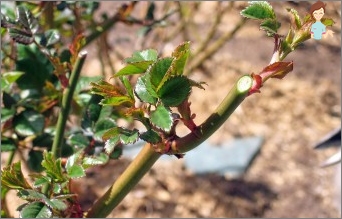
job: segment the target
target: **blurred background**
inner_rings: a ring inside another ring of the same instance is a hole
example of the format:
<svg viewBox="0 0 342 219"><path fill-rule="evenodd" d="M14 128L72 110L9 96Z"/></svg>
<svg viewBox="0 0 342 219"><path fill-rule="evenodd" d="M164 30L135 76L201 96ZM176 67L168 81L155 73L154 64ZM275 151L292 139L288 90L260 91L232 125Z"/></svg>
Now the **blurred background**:
<svg viewBox="0 0 342 219"><path fill-rule="evenodd" d="M245 173L237 178L212 173L197 175L184 167L184 160L175 158L158 161L153 168L113 212L109 217L308 217L341 217L340 175L340 165L321 169L320 164L328 157L336 152L336 148L318 151L313 149L313 145L329 132L341 125L341 9L341 2L327 2L325 17L333 18L335 23L331 29L335 32L334 37L318 41L311 39L307 41L284 60L294 61L294 70L282 80L270 80L262 88L260 93L248 97L222 127L207 140L212 144L221 145L238 138L260 136L264 139L259 152ZM199 124L207 118L241 75L260 72L270 61L273 49L273 39L266 36L264 31L259 30L259 22L251 20L245 21L240 15L240 11L248 5L246 1L231 2L203 1L172 2L174 1L152 2L141 1L135 5L131 14L138 20L153 21L150 26L118 22L103 37L87 47L88 57L82 73L87 76L102 75L108 79L123 66L123 59L130 56L136 50L154 48L164 56L169 56L175 47L184 41L191 41L192 55L188 63L187 71L193 80L207 82L206 90L194 89L190 98L192 110L197 115L195 122ZM109 188L110 184L130 163L130 158L125 157L104 166L91 169L86 177L75 181L81 202L86 209L91 206L92 202ZM289 15L286 8L295 8L302 18L308 13L312 2L292 1L288 2L270 2L282 24L279 33L285 35L289 27ZM94 17L99 21L113 15L122 4L129 4L128 0L102 2ZM184 130L180 127L181 134Z"/></svg>

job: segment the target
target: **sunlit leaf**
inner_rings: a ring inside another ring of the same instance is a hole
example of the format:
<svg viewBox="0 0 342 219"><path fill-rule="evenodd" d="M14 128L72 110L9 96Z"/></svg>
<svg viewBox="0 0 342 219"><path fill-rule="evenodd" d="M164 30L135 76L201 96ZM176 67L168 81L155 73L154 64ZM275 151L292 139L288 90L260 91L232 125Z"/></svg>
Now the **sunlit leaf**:
<svg viewBox="0 0 342 219"><path fill-rule="evenodd" d="M114 120L113 119L105 118L104 118L100 120L96 123L94 130L94 139L98 141L102 141L102 137L104 133L108 131L110 129L117 126Z"/></svg>
<svg viewBox="0 0 342 219"><path fill-rule="evenodd" d="M301 20L299 16L297 11L295 9L291 8L287 8L287 10L291 15L290 14L291 23L291 27L294 27L294 29L300 29L302 25Z"/></svg>
<svg viewBox="0 0 342 219"><path fill-rule="evenodd" d="M163 106L158 106L155 111L152 111L150 117L152 124L161 129L168 132L169 131L170 131L172 124L173 121L172 120L171 112Z"/></svg>
<svg viewBox="0 0 342 219"><path fill-rule="evenodd" d="M114 150L116 146L117 146L120 141L120 136L118 135L116 136L114 136L109 139L105 141L105 145L104 147L105 151L107 154L111 154Z"/></svg>
<svg viewBox="0 0 342 219"><path fill-rule="evenodd" d="M132 63L144 61L156 61L158 57L158 52L156 50L150 49L146 49L148 50L138 51L134 52L132 56L133 57L127 58L124 61L127 63Z"/></svg>
<svg viewBox="0 0 342 219"><path fill-rule="evenodd" d="M20 210L20 218L51 218L52 214L51 210L43 203L41 202L33 202L28 204Z"/></svg>
<svg viewBox="0 0 342 219"><path fill-rule="evenodd" d="M82 166L85 168L87 168L91 166L98 165L102 165L108 162L109 158L107 157L109 156L104 153L100 153L99 155L91 157L85 157L82 161Z"/></svg>
<svg viewBox="0 0 342 219"><path fill-rule="evenodd" d="M171 78L164 83L164 84L158 92L158 94L162 102L165 106L177 106L183 102L189 95L191 90L191 87L188 79L184 76L177 76Z"/></svg>
<svg viewBox="0 0 342 219"><path fill-rule="evenodd" d="M268 36L272 36L277 33L277 31L280 27L281 25L277 20L273 19L267 19L262 22L261 21L260 28L260 29L264 30L264 32L265 30Z"/></svg>
<svg viewBox="0 0 342 219"><path fill-rule="evenodd" d="M267 19L275 19L276 17L276 16L272 7L267 1L251 1L247 7L240 12L241 15L248 18L255 19L262 19L260 20Z"/></svg>
<svg viewBox="0 0 342 219"><path fill-rule="evenodd" d="M151 83L156 88L158 87L164 77L166 73L170 67L173 60L173 58L169 57L161 59L160 59L154 63L151 67L147 72L149 74Z"/></svg>
<svg viewBox="0 0 342 219"><path fill-rule="evenodd" d="M96 82L91 82L90 84L92 85L91 92L91 93L100 95L106 97L120 96L124 96L124 93L117 87L103 80L100 81L95 83Z"/></svg>
<svg viewBox="0 0 342 219"><path fill-rule="evenodd" d="M121 77L121 80L124 85L129 96L132 100L133 102L134 100L134 95L132 86L128 78L126 77Z"/></svg>
<svg viewBox="0 0 342 219"><path fill-rule="evenodd" d="M44 151L43 154L43 158L42 165L45 169L48 176L52 178L54 180L58 182L62 182L66 180L66 178L64 177L62 168L61 163L61 158L55 159L52 153L50 152Z"/></svg>
<svg viewBox="0 0 342 219"><path fill-rule="evenodd" d="M60 38L60 34L58 30L56 29L50 29L45 32L41 38L40 43L42 46L47 47L48 47L58 42L59 42Z"/></svg>
<svg viewBox="0 0 342 219"><path fill-rule="evenodd" d="M152 87L152 85L150 81L149 74L147 74L145 75L138 78L138 79L134 90L136 95L141 101L146 103L155 104L157 101L156 94Z"/></svg>
<svg viewBox="0 0 342 219"><path fill-rule="evenodd" d="M30 189L31 187L25 179L25 178L21 170L21 161L14 163L11 165L3 168L3 169L1 172L1 185L9 189Z"/></svg>
<svg viewBox="0 0 342 219"><path fill-rule="evenodd" d="M115 97L109 97L102 100L101 100L100 104L104 105L117 106L121 105L125 103L129 104L130 105L134 104L133 100L130 97L126 96L117 96Z"/></svg>
<svg viewBox="0 0 342 219"><path fill-rule="evenodd" d="M19 22L25 29L30 31L32 33L30 34L35 34L37 31L39 27L38 25L38 21L33 15L25 6L21 5L20 5L16 8L17 10L17 22Z"/></svg>

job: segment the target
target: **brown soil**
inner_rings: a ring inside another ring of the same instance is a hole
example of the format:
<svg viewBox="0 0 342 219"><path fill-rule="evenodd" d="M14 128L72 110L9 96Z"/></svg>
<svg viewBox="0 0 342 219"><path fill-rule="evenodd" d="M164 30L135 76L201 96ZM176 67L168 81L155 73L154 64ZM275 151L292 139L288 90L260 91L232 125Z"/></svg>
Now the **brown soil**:
<svg viewBox="0 0 342 219"><path fill-rule="evenodd" d="M311 40L285 59L294 61L294 70L282 80L270 79L262 88L260 93L248 97L228 120L209 140L214 143L220 143L231 140L235 137L263 136L265 140L260 153L244 176L238 179L232 179L213 174L209 175L197 176L187 171L183 166L183 161L175 158L173 162L158 161L153 168L113 212L108 217L314 217L341 217L341 213L337 210L335 201L336 189L332 181L337 167L320 168L319 164L336 151L332 149L321 151L313 150L312 145L321 139L326 133L340 125L341 109L340 87L341 77L340 2L327 2L326 17L333 17L336 23L333 29L335 33L333 38L320 41ZM206 91L194 88L191 97L192 109L197 115L195 122L199 125L220 102L238 78L243 74L259 71L268 64L272 52L273 40L266 37L263 31L259 31L257 22L248 21L246 25L210 59L204 62L201 69L196 69L191 76L194 80L207 82ZM108 165L91 169L87 178L76 180L80 198L85 210L90 207L93 201L107 190L111 184L130 163L126 158L115 161L111 161ZM135 48L136 27L127 27L120 24L110 32L108 39L115 49L128 57ZM213 20L215 2L205 2L200 7L199 11L194 17L196 31L208 29ZM283 21L282 34L288 28L286 7L295 7L302 16L309 10L310 3L304 2L294 4L273 2L276 12ZM239 1L233 10L223 17L224 25L220 25L217 36L232 29L239 18L238 11L247 4ZM89 59L84 74L89 75L99 71L99 62L95 59ZM104 2L102 7L112 12L120 3ZM197 49L201 36L191 36L193 50ZM181 40L177 37L167 45L173 50ZM116 68L120 68L121 62L113 52L112 57ZM169 55L168 50L164 48L165 55ZM94 48L88 48L91 55ZM166 3L158 2L160 6Z"/></svg>

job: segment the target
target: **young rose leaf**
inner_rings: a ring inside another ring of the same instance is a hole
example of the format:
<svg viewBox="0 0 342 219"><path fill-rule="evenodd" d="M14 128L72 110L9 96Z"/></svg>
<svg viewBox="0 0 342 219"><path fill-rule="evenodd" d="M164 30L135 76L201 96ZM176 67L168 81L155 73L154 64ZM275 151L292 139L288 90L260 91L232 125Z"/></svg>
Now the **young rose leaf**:
<svg viewBox="0 0 342 219"><path fill-rule="evenodd" d="M50 207L57 210L62 211L66 210L67 206L65 203L65 202L62 201L57 199L50 199L47 203Z"/></svg>
<svg viewBox="0 0 342 219"><path fill-rule="evenodd" d="M263 82L270 78L276 78L281 79L287 75L287 73L291 72L293 69L293 62L276 62L264 68L259 75L261 76Z"/></svg>
<svg viewBox="0 0 342 219"><path fill-rule="evenodd" d="M139 74L144 73L147 69L149 65L153 63L154 62L142 62L145 64L139 63L141 64L128 64L117 72L114 76L116 77L128 75Z"/></svg>
<svg viewBox="0 0 342 219"><path fill-rule="evenodd" d="M191 42L187 41L178 46L173 52L172 55L174 58L172 65L172 69L173 73L170 75L182 75L184 70L184 67L189 56L190 52L190 43Z"/></svg>
<svg viewBox="0 0 342 219"><path fill-rule="evenodd" d="M139 137L143 140L147 142L152 144L156 144L160 142L161 142L162 139L161 138L158 133L157 133L151 129L141 134L140 135Z"/></svg>
<svg viewBox="0 0 342 219"><path fill-rule="evenodd" d="M97 141L102 141L103 138L102 137L108 130L114 127L116 127L116 124L114 120L109 118L104 118L100 120L96 123L94 130L94 139Z"/></svg>
<svg viewBox="0 0 342 219"><path fill-rule="evenodd" d="M125 103L130 105L131 107L134 103L134 102L130 97L126 96L117 96L115 97L111 97L105 98L101 100L100 104L106 106L106 105L113 106L117 106L121 105Z"/></svg>
<svg viewBox="0 0 342 219"><path fill-rule="evenodd" d="M132 86L128 78L126 77L120 77L120 79L125 87L130 98L134 101L134 95Z"/></svg>
<svg viewBox="0 0 342 219"><path fill-rule="evenodd" d="M79 178L85 176L85 171L81 165L82 159L82 154L83 156L82 150L80 150L69 157L66 163L66 165L65 167L69 177L72 178Z"/></svg>
<svg viewBox="0 0 342 219"><path fill-rule="evenodd" d="M32 110L26 110L14 118L14 128L17 133L22 136L26 136L35 135L39 134L43 132L45 122L44 120L44 116L37 112Z"/></svg>
<svg viewBox="0 0 342 219"><path fill-rule="evenodd" d="M157 96L155 92L152 87L149 74L145 74L145 75L138 78L134 91L137 97L143 102L152 104L156 104L157 100L156 96Z"/></svg>
<svg viewBox="0 0 342 219"><path fill-rule="evenodd" d="M171 112L166 108L163 106L161 105L157 107L156 110L151 112L150 119L153 125L167 132L170 131L172 124L173 121L172 120Z"/></svg>
<svg viewBox="0 0 342 219"><path fill-rule="evenodd" d="M21 170L21 161L12 164L12 165L5 167L4 168L1 172L1 183L4 188L13 189L31 189L31 187L26 180Z"/></svg>
<svg viewBox="0 0 342 219"><path fill-rule="evenodd" d="M121 133L120 136L120 142L123 144L130 144L134 143L138 140L139 134L138 130L136 129L131 130L125 129L122 128L120 132Z"/></svg>
<svg viewBox="0 0 342 219"><path fill-rule="evenodd" d="M260 29L264 30L267 34L268 36L272 36L278 32L276 31L280 28L281 24L277 20L273 19L267 19L263 21L260 25Z"/></svg>
<svg viewBox="0 0 342 219"><path fill-rule="evenodd" d="M105 141L105 145L104 147L105 151L107 154L111 154L114 150L116 146L117 146L120 141L120 136L118 135L116 136L114 136L109 139Z"/></svg>
<svg viewBox="0 0 342 219"><path fill-rule="evenodd" d="M184 76L175 76L166 81L163 85L158 92L158 94L162 102L165 106L177 106L183 102L189 95L191 90L191 86L189 80Z"/></svg>
<svg viewBox="0 0 342 219"><path fill-rule="evenodd" d="M159 86L166 73L170 67L173 60L173 58L169 57L165 58L164 58L157 61L148 69L147 74L149 74L152 85L156 88Z"/></svg>
<svg viewBox="0 0 342 219"><path fill-rule="evenodd" d="M133 57L127 58L124 61L127 63L133 63L145 61L156 61L158 57L158 52L156 50L150 49L146 49L148 50L138 51L134 52L132 56Z"/></svg>
<svg viewBox="0 0 342 219"><path fill-rule="evenodd" d="M291 27L292 27L296 30L300 29L302 25L302 23L297 11L296 10L291 8L287 8L287 11L291 14L290 18L291 20L290 24L291 22Z"/></svg>
<svg viewBox="0 0 342 219"><path fill-rule="evenodd" d="M276 17L275 13L272 7L268 2L264 1L251 1L247 7L240 12L241 15L247 18L263 20L266 19L275 19Z"/></svg>
<svg viewBox="0 0 342 219"><path fill-rule="evenodd" d="M68 168L67 169L68 176L73 179L75 178L79 178L84 176L86 175L85 172L84 168L78 164L76 164Z"/></svg>
<svg viewBox="0 0 342 219"><path fill-rule="evenodd" d="M92 84L91 92L92 94L96 94L100 95L104 97L122 96L124 96L124 93L117 87L103 80L98 81L100 82L90 82L91 86Z"/></svg>
<svg viewBox="0 0 342 219"><path fill-rule="evenodd" d="M49 183L51 182L51 178L50 177L39 174L39 176L36 176L36 178L33 184L34 187L37 188L42 187L44 184Z"/></svg>
<svg viewBox="0 0 342 219"><path fill-rule="evenodd" d="M43 203L41 202L33 202L24 206L20 211L20 218L50 218L52 217L52 213L50 209Z"/></svg>
<svg viewBox="0 0 342 219"><path fill-rule="evenodd" d="M85 169L90 167L91 166L98 165L102 165L108 162L109 158L105 153L100 153L99 155L91 157L85 157L82 161L82 165L84 169L85 167Z"/></svg>
<svg viewBox="0 0 342 219"><path fill-rule="evenodd" d="M89 144L89 139L81 133L76 133L78 134L72 134L68 139L70 145L73 146L80 148L84 148L88 146Z"/></svg>
<svg viewBox="0 0 342 219"><path fill-rule="evenodd" d="M41 38L40 42L40 46L41 45L45 47L48 47L56 43L60 40L60 34L58 30L56 29L50 29L45 32Z"/></svg>
<svg viewBox="0 0 342 219"><path fill-rule="evenodd" d="M17 194L17 196L25 200L29 201L33 201L42 200L46 199L46 196L43 194L37 191L30 189L22 189L24 190L19 190Z"/></svg>
<svg viewBox="0 0 342 219"><path fill-rule="evenodd" d="M43 158L44 158L41 164L45 168L47 175L47 176L51 177L54 181L59 182L63 182L67 180L64 176L61 164L61 160L60 158L56 159L54 157L52 153L52 152L43 151Z"/></svg>
<svg viewBox="0 0 342 219"><path fill-rule="evenodd" d="M30 10L29 10L25 7L23 5L19 5L16 9L17 9L17 22L24 27L24 29L28 30L31 34L35 34L39 28L38 21L33 15Z"/></svg>

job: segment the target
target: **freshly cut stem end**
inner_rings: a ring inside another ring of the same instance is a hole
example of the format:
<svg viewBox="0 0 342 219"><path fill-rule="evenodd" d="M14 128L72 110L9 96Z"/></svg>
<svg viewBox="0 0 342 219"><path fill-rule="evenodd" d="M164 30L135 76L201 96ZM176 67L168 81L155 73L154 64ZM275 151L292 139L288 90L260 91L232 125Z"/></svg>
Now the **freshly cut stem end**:
<svg viewBox="0 0 342 219"><path fill-rule="evenodd" d="M196 129L196 130L181 138L176 140L174 149L173 153L184 153L193 149L198 146L213 134L229 117L242 102L248 94L253 84L253 79L250 75L245 75L240 78L226 96L221 103L213 113L200 125Z"/></svg>

